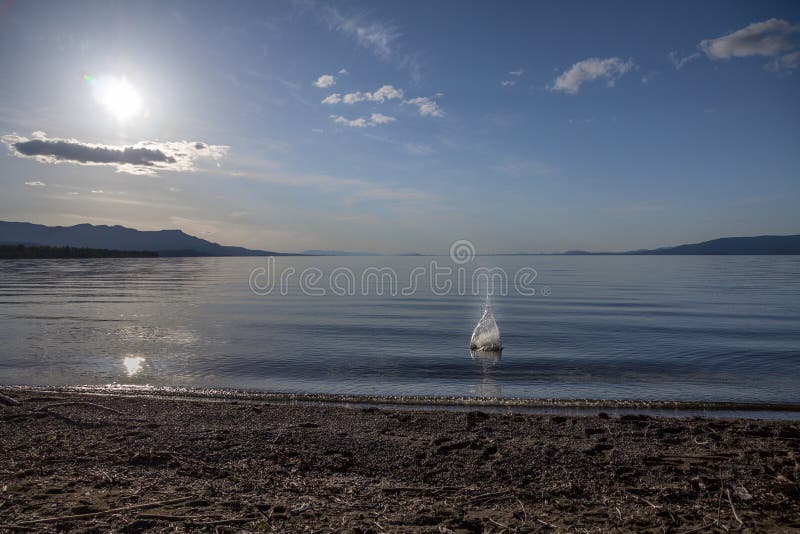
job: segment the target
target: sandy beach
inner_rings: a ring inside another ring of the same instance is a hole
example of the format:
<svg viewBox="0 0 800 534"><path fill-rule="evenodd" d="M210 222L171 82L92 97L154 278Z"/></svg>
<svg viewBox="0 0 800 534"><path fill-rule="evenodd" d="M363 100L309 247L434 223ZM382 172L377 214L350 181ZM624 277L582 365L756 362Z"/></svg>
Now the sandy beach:
<svg viewBox="0 0 800 534"><path fill-rule="evenodd" d="M800 531L800 423L787 421L657 418L641 415L599 416L529 415L506 413L420 411L392 408L294 405L259 401L86 394L13 389L0 392L19 402L0 405L0 530L89 532L116 531L432 532L634 531L645 532Z"/></svg>

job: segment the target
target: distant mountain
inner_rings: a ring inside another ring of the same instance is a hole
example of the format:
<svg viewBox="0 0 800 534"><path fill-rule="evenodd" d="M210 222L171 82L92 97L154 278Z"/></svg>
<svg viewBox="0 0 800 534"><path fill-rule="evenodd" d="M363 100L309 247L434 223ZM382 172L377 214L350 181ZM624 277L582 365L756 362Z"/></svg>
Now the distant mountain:
<svg viewBox="0 0 800 534"><path fill-rule="evenodd" d="M37 245L24 245L20 244L12 245L0 245L0 259L58 259L81 258L145 258L158 257L158 253L151 251L133 251L83 248L71 247L56 247Z"/></svg>
<svg viewBox="0 0 800 534"><path fill-rule="evenodd" d="M677 246L619 252L593 252L582 250L571 250L559 253L523 252L516 252L508 254L487 254L491 255L595 255L800 255L800 235L776 236L766 236L721 238L694 244L686 244Z"/></svg>
<svg viewBox="0 0 800 534"><path fill-rule="evenodd" d="M800 235L776 236L766 236L721 238L694 244L689 244L646 250L629 251L622 254L635 255L800 255Z"/></svg>
<svg viewBox="0 0 800 534"><path fill-rule="evenodd" d="M81 224L67 227L57 226L52 227L38 224L19 222L0 222L0 244L14 244L39 245L57 247L75 247L114 250L149 251L157 252L161 256L259 256L282 255L278 253L231 246L225 246L192 236L177 230L142 231L120 226Z"/></svg>
<svg viewBox="0 0 800 534"><path fill-rule="evenodd" d="M313 249L311 250L306 250L300 253L304 255L317 256L378 256L382 254L363 252L348 251L332 250L327 250Z"/></svg>

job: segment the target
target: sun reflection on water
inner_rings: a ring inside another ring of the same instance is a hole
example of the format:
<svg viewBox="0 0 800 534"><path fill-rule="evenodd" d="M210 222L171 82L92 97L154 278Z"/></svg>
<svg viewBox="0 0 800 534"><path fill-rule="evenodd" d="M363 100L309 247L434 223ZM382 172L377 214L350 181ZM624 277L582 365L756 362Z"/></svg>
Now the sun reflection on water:
<svg viewBox="0 0 800 534"><path fill-rule="evenodd" d="M139 373L142 369L142 365L145 361L145 358L138 356L128 356L123 359L123 364L126 369L128 377L132 377Z"/></svg>

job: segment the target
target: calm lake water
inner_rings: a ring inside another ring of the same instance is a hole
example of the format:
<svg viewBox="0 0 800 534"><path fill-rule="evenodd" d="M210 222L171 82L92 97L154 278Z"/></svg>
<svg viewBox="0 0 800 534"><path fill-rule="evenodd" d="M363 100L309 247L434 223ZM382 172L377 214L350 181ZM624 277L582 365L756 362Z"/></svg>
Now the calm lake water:
<svg viewBox="0 0 800 534"><path fill-rule="evenodd" d="M460 292L459 267L448 257L278 258L269 272L295 273L266 296L250 291L251 270L268 266L264 258L205 258L0 261L0 383L7 385L125 384L236 388L280 392L386 395L481 396L800 403L800 257L720 257L518 256L482 257L468 263ZM485 297L471 294L472 269L479 265L503 268L511 280L507 295L494 295L493 306L505 348L501 357L469 354L470 332L483 311ZM369 266L394 268L398 278L398 295L378 294L379 279L370 276L363 288L360 280ZM454 268L450 292L430 286L430 262ZM535 295L519 294L512 278L522 268L535 268L537 277L524 285ZM415 292L407 290L415 268L425 271ZM320 280L301 283L298 276L311 266ZM347 272L354 273L356 294L347 294ZM338 286L331 290L331 274L338 272ZM263 290L270 277L254 278ZM324 296L311 295L309 289L326 291Z"/></svg>

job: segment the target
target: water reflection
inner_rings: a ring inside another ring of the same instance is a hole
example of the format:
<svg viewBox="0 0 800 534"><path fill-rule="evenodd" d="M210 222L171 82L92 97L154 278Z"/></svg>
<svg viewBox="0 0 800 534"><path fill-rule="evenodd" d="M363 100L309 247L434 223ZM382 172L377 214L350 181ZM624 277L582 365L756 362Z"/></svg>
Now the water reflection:
<svg viewBox="0 0 800 534"><path fill-rule="evenodd" d="M498 397L502 394L499 386L493 375L493 371L500 361L502 353L502 351L494 351L470 350L470 355L472 359L480 365L482 371L483 377L479 387L477 388L477 392L480 396L487 397Z"/></svg>
<svg viewBox="0 0 800 534"><path fill-rule="evenodd" d="M145 361L145 358L140 356L128 356L123 359L123 364L126 370L128 377L132 377L138 374L142 369L142 365Z"/></svg>

